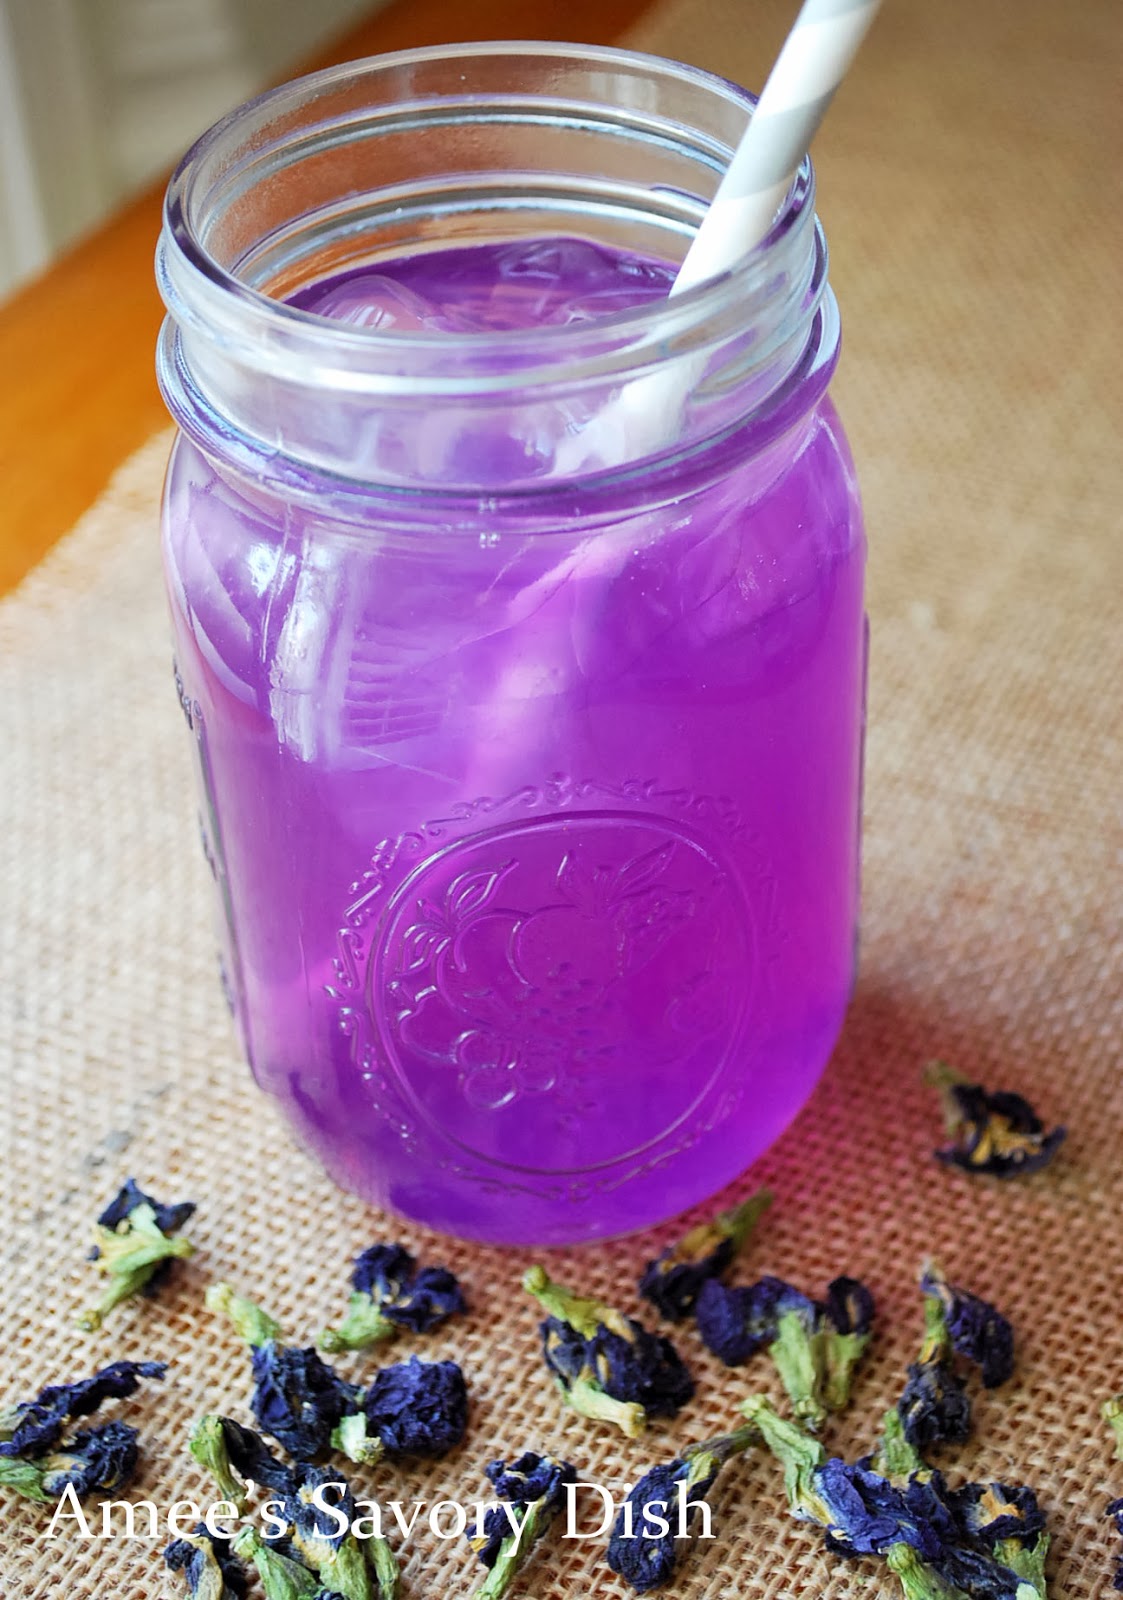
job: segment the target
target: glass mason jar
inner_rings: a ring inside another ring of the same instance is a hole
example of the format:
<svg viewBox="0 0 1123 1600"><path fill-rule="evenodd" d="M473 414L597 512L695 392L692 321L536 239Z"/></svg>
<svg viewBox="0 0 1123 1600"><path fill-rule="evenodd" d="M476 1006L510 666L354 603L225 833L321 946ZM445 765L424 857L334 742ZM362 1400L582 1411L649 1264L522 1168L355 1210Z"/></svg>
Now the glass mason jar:
<svg viewBox="0 0 1123 1600"><path fill-rule="evenodd" d="M622 51L544 44L490 44L421 50L354 63L291 83L236 111L199 140L171 181L157 263L168 314L158 351L161 388L180 430L167 477L163 541L180 695L198 754L204 846L218 886L226 989L253 1072L340 1184L439 1229L494 1242L567 1243L653 1224L718 1190L775 1138L808 1096L836 1039L852 984L857 906L864 680L863 539L854 474L828 390L840 332L807 163L767 240L733 271L672 299L659 298L549 326L357 326L307 309L308 288L390 262L429 270L440 251L512 244L546 281L595 248L620 263L679 262L753 107L743 90L690 67Z"/></svg>

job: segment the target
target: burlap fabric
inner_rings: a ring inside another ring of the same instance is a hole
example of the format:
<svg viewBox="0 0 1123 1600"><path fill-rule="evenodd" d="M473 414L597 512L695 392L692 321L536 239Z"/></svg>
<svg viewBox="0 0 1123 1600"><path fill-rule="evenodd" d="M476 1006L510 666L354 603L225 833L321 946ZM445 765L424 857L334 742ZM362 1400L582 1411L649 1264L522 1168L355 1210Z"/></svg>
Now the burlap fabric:
<svg viewBox="0 0 1123 1600"><path fill-rule="evenodd" d="M821 140L821 196L849 338L836 388L862 472L871 532L872 659L862 976L845 1034L813 1103L753 1174L778 1196L743 1272L775 1271L815 1290L841 1269L870 1281L881 1311L877 1346L830 1441L847 1450L869 1441L915 1347L921 1319L913 1275L926 1251L1011 1314L1020 1338L1018 1377L978 1403L976 1440L949 1468L1025 1479L1039 1487L1055 1535L1052 1593L1074 1599L1107 1593L1114 1546L1103 1505L1123 1488L1097 1417L1100 1399L1123 1384L1120 816L1123 550L1120 540L1118 321L1118 14L1113 0L897 3L887 6ZM170 1378L122 1411L144 1430L144 1468L134 1492L161 1505L206 1491L182 1444L188 1419L207 1407L247 1416L244 1350L201 1307L207 1278L224 1275L261 1298L302 1342L341 1309L349 1255L388 1232L462 1272L473 1315L423 1347L461 1359L472 1389L472 1423L466 1446L429 1470L355 1475L368 1494L471 1498L488 1457L538 1443L572 1457L586 1476L616 1486L728 1422L737 1396L770 1383L768 1363L728 1373L680 1336L701 1387L689 1410L633 1445L562 1412L538 1362L534 1310L514 1288L526 1256L439 1241L364 1210L297 1151L237 1058L213 971L207 880L194 835L187 743L172 691L154 534L165 439L133 460L72 535L0 610L0 893L3 903L0 1404L119 1356L168 1358ZM715 1502L719 1538L686 1557L675 1591L694 1600L890 1593L885 1571L827 1558L819 1534L788 1520L775 1465L759 1454L728 1471ZM72 1313L97 1287L84 1258L91 1215L130 1171L164 1198L196 1197L198 1254L159 1303L124 1310L95 1338L74 1332ZM939 1118L917 1072L936 1053L989 1083L1021 1089L1071 1132L1054 1168L1021 1184L969 1179L932 1162ZM165 1591L156 1544L42 1537L42 1511L0 1495L0 1595L149 1600ZM655 12L633 42L758 84L788 15L780 0L679 0ZM596 1543L553 1541L526 1572L524 1591L543 1600L624 1595ZM468 1595L480 1574L462 1546L421 1536L403 1548L406 1596ZM556 1271L627 1302L635 1270L661 1240L647 1237L555 1258Z"/></svg>

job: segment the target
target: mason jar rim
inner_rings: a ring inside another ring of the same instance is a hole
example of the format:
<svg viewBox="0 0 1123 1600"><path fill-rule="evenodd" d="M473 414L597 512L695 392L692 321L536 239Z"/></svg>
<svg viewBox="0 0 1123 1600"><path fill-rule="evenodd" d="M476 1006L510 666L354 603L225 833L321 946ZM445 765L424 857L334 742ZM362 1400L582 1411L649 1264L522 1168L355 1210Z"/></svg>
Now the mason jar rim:
<svg viewBox="0 0 1123 1600"><path fill-rule="evenodd" d="M751 116L756 97L742 87L702 69L648 53L605 47L527 40L428 46L358 59L291 80L238 106L200 136L181 159L167 187L157 263L158 284L174 325L219 345L248 369L318 381L355 393L494 393L560 379L582 383L624 368L633 373L659 361L672 341L678 349L704 348L727 337L738 307L766 296L771 282L786 279L796 310L810 322L825 286L825 246L814 214L815 184L811 160L806 157L766 237L730 269L675 296L582 323L481 332L354 327L266 294L220 263L204 243L207 203L213 199L214 182L205 183L209 163L235 135L247 150L252 135L352 80L386 78L430 63L522 57L647 71L700 88ZM777 271L807 253L809 229L817 238L822 261L816 297L797 302L799 275ZM434 383L443 358L455 352L460 376ZM512 371L502 371L505 350L514 358ZM542 359L528 369L530 350Z"/></svg>

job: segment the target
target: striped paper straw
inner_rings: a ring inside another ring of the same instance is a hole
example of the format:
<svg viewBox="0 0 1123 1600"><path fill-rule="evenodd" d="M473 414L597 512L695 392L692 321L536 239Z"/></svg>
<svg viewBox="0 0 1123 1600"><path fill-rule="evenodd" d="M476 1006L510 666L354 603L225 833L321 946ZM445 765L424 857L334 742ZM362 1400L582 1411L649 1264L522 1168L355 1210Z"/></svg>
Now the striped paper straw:
<svg viewBox="0 0 1123 1600"><path fill-rule="evenodd" d="M768 78L746 130L670 290L673 295L728 269L765 237L828 108L878 10L881 0L806 0Z"/></svg>

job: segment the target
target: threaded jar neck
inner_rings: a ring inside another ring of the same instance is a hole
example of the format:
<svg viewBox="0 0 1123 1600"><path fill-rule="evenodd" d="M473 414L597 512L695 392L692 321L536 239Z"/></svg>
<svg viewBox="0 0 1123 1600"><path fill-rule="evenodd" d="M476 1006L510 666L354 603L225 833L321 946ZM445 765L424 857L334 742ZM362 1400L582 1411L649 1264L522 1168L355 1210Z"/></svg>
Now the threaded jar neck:
<svg viewBox="0 0 1123 1600"><path fill-rule="evenodd" d="M321 472L385 485L395 477L388 461L356 458L353 442L359 419L453 407L478 421L501 408L558 406L578 394L593 405L631 379L676 363L697 374L672 453L679 459L721 434L751 423L763 443L818 398L833 368L839 331L807 161L767 239L726 275L665 301L582 324L480 334L355 328L285 303L298 291L337 274L421 251L524 237L574 235L635 254L681 261L752 111L753 98L737 86L688 66L625 51L536 43L501 43L416 50L355 62L292 82L237 109L203 136L182 161L168 188L156 273L169 314L159 354L161 383L174 416L191 433L216 432Z"/></svg>

